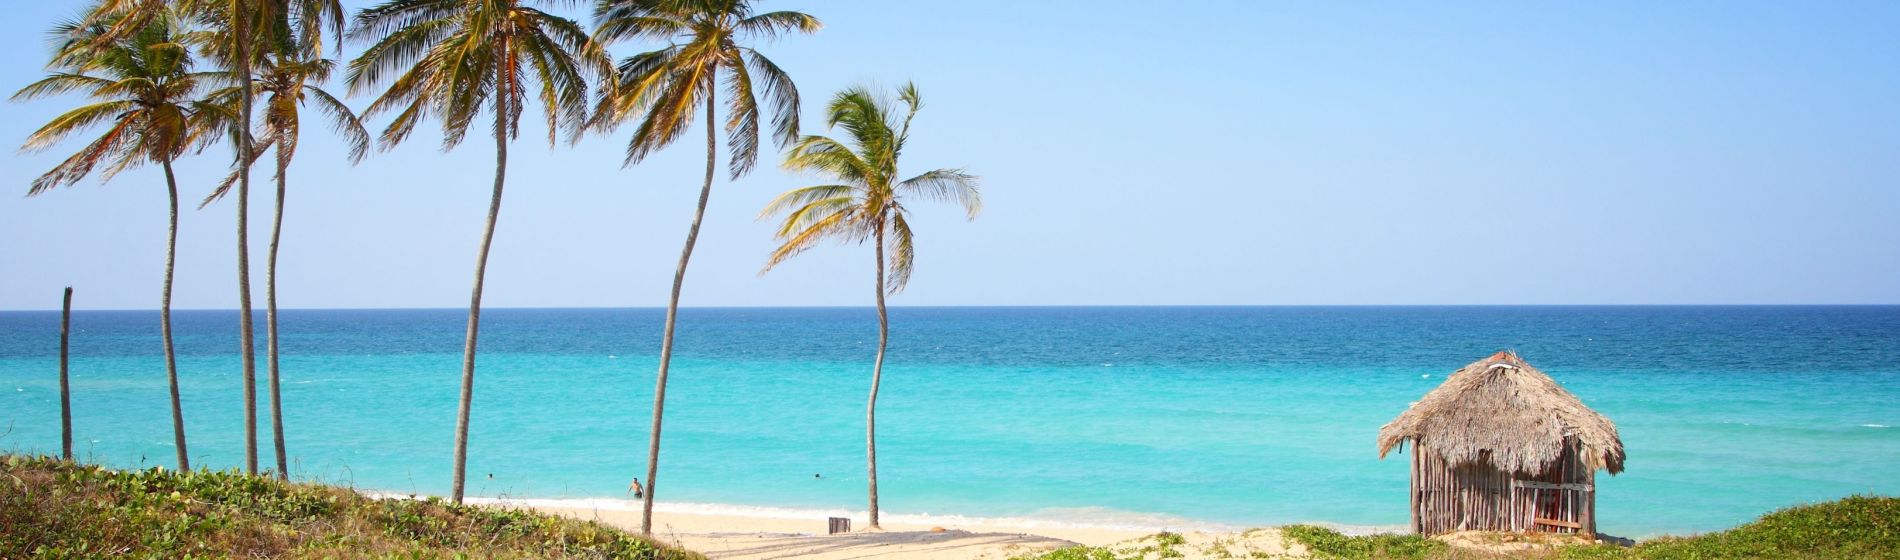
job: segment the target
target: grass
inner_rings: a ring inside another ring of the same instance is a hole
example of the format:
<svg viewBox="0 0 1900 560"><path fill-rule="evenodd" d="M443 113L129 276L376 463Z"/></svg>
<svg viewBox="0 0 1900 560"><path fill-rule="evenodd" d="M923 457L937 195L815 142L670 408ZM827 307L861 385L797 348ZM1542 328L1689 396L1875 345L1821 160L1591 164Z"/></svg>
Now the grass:
<svg viewBox="0 0 1900 560"><path fill-rule="evenodd" d="M1629 547L1607 544L1577 545L1565 544L1508 552L1489 552L1452 546L1438 540L1412 535L1347 536L1327 528L1308 525L1292 525L1280 529L1287 544L1302 544L1312 557L1329 560L1490 560L1494 559L1581 560L1882 559L1900 560L1900 497L1854 496L1835 501L1794 507L1770 513L1753 522L1725 531L1685 537L1660 537ZM1178 542L1179 536L1165 533L1137 541L1137 545L1152 540L1158 545L1141 546L1071 547L1036 555L1022 556L1017 560L1125 560L1154 557L1162 542Z"/></svg>
<svg viewBox="0 0 1900 560"><path fill-rule="evenodd" d="M1643 542L1632 548L1609 547L1605 545L1583 547L1570 551L1566 558L1582 560L1633 558L1663 560L1705 560L1771 558L1807 559L1900 559L1900 497L1852 496L1836 501L1788 508L1768 514L1753 522L1729 530L1690 537L1663 537Z"/></svg>
<svg viewBox="0 0 1900 560"><path fill-rule="evenodd" d="M1111 547L1071 546L1035 555L1019 556L1014 560L1136 560L1182 558L1186 556L1181 549L1188 546L1186 538L1179 534L1170 532L1162 532Z"/></svg>
<svg viewBox="0 0 1900 560"><path fill-rule="evenodd" d="M0 559L269 557L274 558L543 558L688 560L704 558L696 553L668 547L612 527L523 510L453 505L439 500L373 499L341 487L285 482L233 472L150 470L119 471L38 457L0 455Z"/></svg>
<svg viewBox="0 0 1900 560"><path fill-rule="evenodd" d="M1302 544L1315 557L1326 559L1357 560L1393 558L1431 558L1444 557L1449 547L1443 542L1414 534L1382 534L1363 536L1346 536L1334 530L1311 525L1292 525L1283 528L1283 534L1288 540Z"/></svg>

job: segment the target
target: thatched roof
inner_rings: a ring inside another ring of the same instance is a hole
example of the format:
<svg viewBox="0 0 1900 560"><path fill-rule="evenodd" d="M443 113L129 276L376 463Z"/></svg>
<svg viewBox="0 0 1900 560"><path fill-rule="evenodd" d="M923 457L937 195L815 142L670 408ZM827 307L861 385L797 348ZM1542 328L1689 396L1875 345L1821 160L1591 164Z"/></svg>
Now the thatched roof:
<svg viewBox="0 0 1900 560"><path fill-rule="evenodd" d="M1468 365L1450 375L1445 382L1380 429L1378 440L1380 458L1408 439L1455 466L1488 461L1494 467L1526 474L1538 474L1561 456L1564 438L1569 435L1580 441L1582 460L1590 469L1608 469L1611 474L1622 472L1625 452L1613 422L1585 406L1579 399L1508 350Z"/></svg>

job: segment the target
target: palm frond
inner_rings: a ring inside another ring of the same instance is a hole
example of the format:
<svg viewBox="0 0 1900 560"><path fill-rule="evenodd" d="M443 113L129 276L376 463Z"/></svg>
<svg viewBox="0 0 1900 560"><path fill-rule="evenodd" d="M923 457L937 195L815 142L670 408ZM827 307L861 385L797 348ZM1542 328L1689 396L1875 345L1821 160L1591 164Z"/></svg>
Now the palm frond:
<svg viewBox="0 0 1900 560"><path fill-rule="evenodd" d="M729 70L726 74L726 91L729 117L726 123L730 178L735 180L749 172L756 163L758 154L759 120L759 108L753 90L753 80L744 63L733 63L725 65ZM735 61L741 60L737 49L729 49L729 58Z"/></svg>
<svg viewBox="0 0 1900 560"><path fill-rule="evenodd" d="M788 219L784 230L790 233L779 236L786 240L768 256L767 262L761 270L761 276L774 267L807 250L826 239L850 234L854 214L848 200L841 203L818 202L801 209ZM792 224L796 218L798 225Z"/></svg>
<svg viewBox="0 0 1900 560"><path fill-rule="evenodd" d="M897 186L901 191L938 201L955 203L963 208L968 219L973 219L980 213L982 206L979 178L966 172L962 169L949 169L945 168L930 171L900 182Z"/></svg>
<svg viewBox="0 0 1900 560"><path fill-rule="evenodd" d="M745 49L745 58L747 65L763 84L762 91L769 102L773 116L773 137L777 145L783 148L798 140L800 125L799 118L800 96L795 84L787 73L766 57L752 49Z"/></svg>
<svg viewBox="0 0 1900 560"><path fill-rule="evenodd" d="M138 152L134 148L136 133L132 130L136 124L133 119L121 119L102 135L31 183L27 196L34 196L56 187L75 184L89 174L100 162L134 160ZM114 164L120 169L126 166Z"/></svg>
<svg viewBox="0 0 1900 560"><path fill-rule="evenodd" d="M616 78L602 81L599 94L600 100L590 123L597 131L610 132L635 113L646 113L657 97L657 92L666 89L664 83L672 74L670 64L682 47L670 46L662 49L633 55L622 60L616 70Z"/></svg>
<svg viewBox="0 0 1900 560"><path fill-rule="evenodd" d="M800 12L790 11L776 11L750 16L738 22L735 29L740 32L765 38L769 40L778 38L782 34L797 33L814 33L822 29L822 22L817 18Z"/></svg>
<svg viewBox="0 0 1900 560"><path fill-rule="evenodd" d="M100 77L76 73L56 72L21 89L13 95L12 101L25 101L83 91L88 95L96 98L107 97L124 90L118 82Z"/></svg>
<svg viewBox="0 0 1900 560"><path fill-rule="evenodd" d="M348 150L348 157L352 163L360 162L367 154L373 142L366 128L357 116L341 101L319 87L306 85L303 90L316 100L318 109L330 117L332 129L342 135Z"/></svg>
<svg viewBox="0 0 1900 560"><path fill-rule="evenodd" d="M79 107L57 116L51 121L30 135L21 150L28 152L36 152L48 149L75 133L107 120L114 119L129 120L137 118L137 114L129 114L139 109L135 101L117 100L90 104Z"/></svg>
<svg viewBox="0 0 1900 560"><path fill-rule="evenodd" d="M887 263L888 274L886 288L888 294L896 294L902 292L907 285L914 269L914 236L906 218L906 212L900 207L891 210L890 233L886 241Z"/></svg>
<svg viewBox="0 0 1900 560"><path fill-rule="evenodd" d="M674 69L674 74L666 79L666 91L657 95L629 144L624 165L634 165L653 152L669 144L681 136L696 118L700 105L712 90L708 81L708 69L697 66Z"/></svg>
<svg viewBox="0 0 1900 560"><path fill-rule="evenodd" d="M866 160L857 152L837 140L828 137L814 135L804 137L789 151L783 167L789 170L817 173L833 176L845 182L860 184L869 184L879 176L875 164Z"/></svg>
<svg viewBox="0 0 1900 560"><path fill-rule="evenodd" d="M760 213L757 219L764 219L772 215L784 212L822 200L840 198L849 198L856 189L846 185L822 185L796 189L781 194L768 203Z"/></svg>

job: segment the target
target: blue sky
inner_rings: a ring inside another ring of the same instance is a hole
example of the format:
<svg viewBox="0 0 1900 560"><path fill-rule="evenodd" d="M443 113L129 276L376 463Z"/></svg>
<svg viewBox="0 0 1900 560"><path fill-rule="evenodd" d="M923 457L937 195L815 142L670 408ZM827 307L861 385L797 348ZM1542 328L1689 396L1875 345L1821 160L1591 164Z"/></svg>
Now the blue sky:
<svg viewBox="0 0 1900 560"><path fill-rule="evenodd" d="M917 82L927 100L904 163L910 171L962 165L985 178L986 214L967 223L951 207L917 204L918 272L897 305L1226 304L1561 304L1900 303L1900 33L1900 4L1890 2L1294 3L1188 3L1189 11L1131 2L928 2L764 0L764 9L803 9L825 20L823 32L759 45L800 83L809 132L818 132L820 102L849 84ZM351 168L333 137L311 130L292 169L279 298L285 308L464 306L494 162L490 144L479 139L443 155L433 129ZM701 148L686 142L628 170L619 165L628 131L551 150L529 129L511 150L509 188L488 277L487 306L662 306L703 167ZM75 285L81 309L156 308L163 262L164 188L155 168L26 199L25 186L78 144L48 152L7 156L0 182L17 194L0 197L0 309L56 309L61 286ZM870 247L824 246L762 277L756 273L773 243L755 212L777 192L819 181L778 170L775 157L738 183L719 181L683 298L687 306L869 305L872 291ZM183 216L176 307L235 308L233 208L228 202ZM14 90L43 75L43 30L79 2L21 2L0 25L0 85ZM18 143L72 100L5 104L0 139ZM195 201L222 174L229 155L213 151L179 165L184 197ZM269 196L260 188L252 207L254 272L260 301ZM620 55L649 45L616 45Z"/></svg>

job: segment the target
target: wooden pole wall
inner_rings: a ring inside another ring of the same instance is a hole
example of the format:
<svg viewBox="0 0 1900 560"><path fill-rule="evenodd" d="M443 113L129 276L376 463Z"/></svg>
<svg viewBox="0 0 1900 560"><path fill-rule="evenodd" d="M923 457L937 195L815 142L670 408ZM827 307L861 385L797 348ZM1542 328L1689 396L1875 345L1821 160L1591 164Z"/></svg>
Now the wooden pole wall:
<svg viewBox="0 0 1900 560"><path fill-rule="evenodd" d="M1594 471L1583 463L1572 442L1568 442L1565 452L1546 472L1523 478L1484 463L1452 466L1414 441L1411 492L1412 528L1417 533L1429 535L1466 530L1577 533L1593 536L1596 522L1595 515Z"/></svg>

